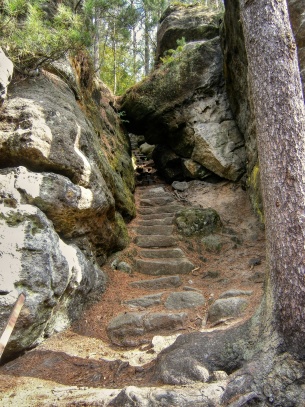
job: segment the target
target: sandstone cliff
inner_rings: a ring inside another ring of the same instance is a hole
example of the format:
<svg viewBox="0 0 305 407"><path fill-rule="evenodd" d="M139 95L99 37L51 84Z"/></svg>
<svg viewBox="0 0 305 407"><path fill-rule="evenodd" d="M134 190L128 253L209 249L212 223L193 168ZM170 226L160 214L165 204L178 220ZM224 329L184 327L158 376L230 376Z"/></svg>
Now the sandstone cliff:
<svg viewBox="0 0 305 407"><path fill-rule="evenodd" d="M100 295L105 288L106 276L100 268L110 253L123 248L128 242L124 218L132 218L135 213L133 194L134 186L134 175L131 163L129 142L121 126L119 116L113 107L114 99L109 90L94 77L86 55L80 54L71 61L64 61L54 64L33 77L23 77L16 74L12 80L12 67L7 59L1 59L1 85L3 102L0 113L0 188L1 222L0 313L0 332L4 329L9 314L16 299L21 292L26 294L26 302L7 350L7 355L35 346L42 338L62 329L79 315L87 301ZM7 91L8 97L4 100Z"/></svg>
<svg viewBox="0 0 305 407"><path fill-rule="evenodd" d="M158 33L157 60L162 61L149 77L128 91L122 98L121 109L125 111L130 122L129 128L131 132L144 135L148 143L158 145L154 154L156 164L168 181L190 178L203 179L212 173L231 180L238 180L245 171L245 157L244 140L233 118L226 91L223 73L223 64L219 33L220 14L207 11L203 6L194 5L192 6L174 6L166 10L162 18ZM169 52L169 48L176 46L180 36L184 38L185 45Z"/></svg>
<svg viewBox="0 0 305 407"><path fill-rule="evenodd" d="M257 153L255 120L252 107L253 101L247 83L247 57L244 42L242 26L240 19L240 4L239 0L233 0L226 3L226 10L221 34L224 57L224 73L227 92L234 118L244 138L247 158L247 183L252 204L254 209L263 221L263 207L260 190L259 170L258 153ZM301 76L303 84L303 92L304 94L305 74L305 45L304 40L305 36L304 1L298 0L288 0L288 4L291 23L297 45Z"/></svg>
<svg viewBox="0 0 305 407"><path fill-rule="evenodd" d="M186 6L180 5L171 6L166 10L161 18L157 36L158 40L156 52L156 68L148 78L126 92L121 101L121 109L125 111L130 122L129 130L137 134L144 134L147 142L156 145L153 155L156 165L167 181L190 179L204 179L213 173L234 181L240 179L244 174L252 205L262 222L264 222L263 207L260 191L259 167L254 116L252 108L253 101L247 85L247 59L239 10L239 0L227 2L225 16L209 11L203 6L197 5ZM288 1L291 22L298 49L301 76L304 82L305 63L304 50L304 2L297 0ZM177 47L180 39L185 39L185 45Z"/></svg>

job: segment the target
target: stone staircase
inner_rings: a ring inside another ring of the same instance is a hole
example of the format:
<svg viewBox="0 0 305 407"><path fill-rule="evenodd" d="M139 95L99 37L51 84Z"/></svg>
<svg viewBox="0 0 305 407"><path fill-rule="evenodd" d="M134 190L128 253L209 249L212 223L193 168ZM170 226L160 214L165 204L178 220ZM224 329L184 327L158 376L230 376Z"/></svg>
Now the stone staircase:
<svg viewBox="0 0 305 407"><path fill-rule="evenodd" d="M169 335L186 328L189 317L189 311L204 305L206 301L200 291L183 285L182 276L190 273L196 267L185 255L179 247L174 225L175 213L179 211L182 207L171 193L167 191L165 185L158 184L154 186L138 187L137 191L138 209L138 214L134 228L135 235L134 242L137 247L137 255L134 260L135 271L141 274L155 277L147 279L147 277L137 281L132 281L129 285L134 296L125 301L127 311L113 318L108 325L107 331L109 338L113 344L121 346L137 346L150 343L153 336L159 334ZM137 291L141 292L142 296L137 296ZM143 291L148 293L143 296Z"/></svg>

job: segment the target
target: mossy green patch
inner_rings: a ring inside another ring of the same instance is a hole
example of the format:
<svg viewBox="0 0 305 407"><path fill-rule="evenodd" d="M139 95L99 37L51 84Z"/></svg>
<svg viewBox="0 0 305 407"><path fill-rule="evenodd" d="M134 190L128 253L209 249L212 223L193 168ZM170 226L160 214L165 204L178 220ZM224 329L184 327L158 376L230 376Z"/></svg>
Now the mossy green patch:
<svg viewBox="0 0 305 407"><path fill-rule="evenodd" d="M179 232L185 236L206 236L220 231L222 227L222 223L219 215L214 209L210 208L203 209L199 208L193 208L179 211L175 219L177 227Z"/></svg>
<svg viewBox="0 0 305 407"><path fill-rule="evenodd" d="M129 243L129 238L128 231L126 225L122 216L119 212L115 212L115 218L117 229L116 227L117 241L117 248L120 250L126 247Z"/></svg>
<svg viewBox="0 0 305 407"><path fill-rule="evenodd" d="M252 206L255 212L258 216L262 224L266 223L265 222L263 209L263 205L261 193L260 177L260 173L259 164L257 163L253 168L248 178L247 183L248 187L250 191L250 195Z"/></svg>
<svg viewBox="0 0 305 407"><path fill-rule="evenodd" d="M204 247L208 252L219 253L221 250L223 245L219 236L211 235L205 237L200 241L203 243Z"/></svg>

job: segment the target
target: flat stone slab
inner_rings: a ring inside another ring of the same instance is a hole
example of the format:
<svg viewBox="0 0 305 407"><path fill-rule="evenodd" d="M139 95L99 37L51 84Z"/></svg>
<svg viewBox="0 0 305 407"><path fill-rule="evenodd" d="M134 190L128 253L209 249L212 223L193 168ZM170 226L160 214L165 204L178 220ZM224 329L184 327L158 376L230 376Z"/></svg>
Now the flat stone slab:
<svg viewBox="0 0 305 407"><path fill-rule="evenodd" d="M165 303L165 307L168 309L176 309L174 310L189 308L195 308L201 306L205 304L205 300L203 295L200 293L192 291L186 291L182 292L174 292L169 295Z"/></svg>
<svg viewBox="0 0 305 407"><path fill-rule="evenodd" d="M132 282L129 285L134 288L141 288L154 290L171 288L175 288L181 286L182 282L179 276L175 275L176 276L167 276L154 279L147 280L143 280Z"/></svg>
<svg viewBox="0 0 305 407"><path fill-rule="evenodd" d="M177 242L176 238L172 236L154 235L148 236L150 235L145 235L141 236L137 236L135 239L135 242L139 247L144 248L150 248L157 247L155 248L166 247L171 247L176 246Z"/></svg>
<svg viewBox="0 0 305 407"><path fill-rule="evenodd" d="M114 407L131 406L133 405L138 407L157 406L179 407L184 406L199 406L203 407L212 406L220 406L222 397L226 386L225 380L214 383L206 383L200 386L172 386L169 388L164 386L156 387L142 387L128 386L121 390L112 389L113 397L109 406ZM194 382L202 382L203 374L199 375L199 372L203 370L201 366L197 366L195 365L193 370L198 374L194 376ZM86 405L86 400L88 400L88 389L86 395L80 400L85 402L79 405ZM101 399L100 392L96 397L92 399L98 403ZM62 391L61 399L66 396ZM103 393L102 400L106 399ZM177 381L179 383L183 380Z"/></svg>
<svg viewBox="0 0 305 407"><path fill-rule="evenodd" d="M140 192L139 195L140 199L145 199L164 198L171 198L175 199L175 198L172 193L169 192L164 190L162 192L161 190L156 192L149 191L145 190L139 191Z"/></svg>
<svg viewBox="0 0 305 407"><path fill-rule="evenodd" d="M141 198L158 197L163 197L172 196L171 194L162 187L155 187L149 188L145 187L147 188L139 189Z"/></svg>
<svg viewBox="0 0 305 407"><path fill-rule="evenodd" d="M146 188L148 187L144 188L143 188L146 194L148 193L155 194L166 193L167 191L161 186L156 186L158 187L154 186L156 187Z"/></svg>
<svg viewBox="0 0 305 407"><path fill-rule="evenodd" d="M156 198L154 197L149 197L140 199L140 203L139 201L140 206L144 207L161 206L169 204L175 201L175 198L169 195L170 196L160 196Z"/></svg>
<svg viewBox="0 0 305 407"><path fill-rule="evenodd" d="M164 206L148 207L139 207L138 209L138 213L142 215L146 215L160 213L175 213L179 211L183 208L181 205L162 205Z"/></svg>
<svg viewBox="0 0 305 407"><path fill-rule="evenodd" d="M147 308L151 306L158 305L160 306L163 293L156 293L158 294L153 294L144 296L137 298L131 299L123 302L126 304L131 307L140 307Z"/></svg>
<svg viewBox="0 0 305 407"><path fill-rule="evenodd" d="M165 331L182 328L187 318L187 313L175 313L161 312L157 313L137 312L126 312L128 313L123 313L112 319L108 325L107 329L107 333L112 343L121 346L136 346L139 342L139 337L152 332L155 334Z"/></svg>
<svg viewBox="0 0 305 407"><path fill-rule="evenodd" d="M136 233L139 235L164 235L168 236L173 234L174 232L174 226L172 225L156 225L154 226L138 226L136 229Z"/></svg>
<svg viewBox="0 0 305 407"><path fill-rule="evenodd" d="M185 258L185 256L183 252L180 248L174 248L170 249L144 249L142 250L138 253L140 257L149 258L159 259L168 258Z"/></svg>
<svg viewBox="0 0 305 407"><path fill-rule="evenodd" d="M201 294L201 290L191 286L184 286L183 289L185 291L200 292Z"/></svg>
<svg viewBox="0 0 305 407"><path fill-rule="evenodd" d="M172 187L177 190L182 192L188 189L189 188L189 184L185 181L181 182L177 181L175 181L172 183Z"/></svg>
<svg viewBox="0 0 305 407"><path fill-rule="evenodd" d="M232 289L223 293L219 296L220 300L222 298L236 297L241 296L251 296L253 293L253 291L240 290L236 289Z"/></svg>
<svg viewBox="0 0 305 407"><path fill-rule="evenodd" d="M174 216L168 216L168 217L157 219L154 218L150 219L142 220L144 219L139 220L138 223L139 226L147 226L166 225L172 225L174 221Z"/></svg>
<svg viewBox="0 0 305 407"><path fill-rule="evenodd" d="M233 297L229 298L225 298L216 300L211 306L208 313L208 322L214 323L226 318L237 317L241 315L248 305L248 301L246 299L239 297Z"/></svg>
<svg viewBox="0 0 305 407"><path fill-rule="evenodd" d="M183 274L187 274L194 269L194 265L186 258L179 258L171 259L136 259L136 267L137 271L144 274L153 275L166 275Z"/></svg>
<svg viewBox="0 0 305 407"><path fill-rule="evenodd" d="M141 219L144 220L154 220L167 218L172 217L170 218L174 219L175 215L174 213L169 213L164 211L164 212L155 213L147 214L141 214Z"/></svg>

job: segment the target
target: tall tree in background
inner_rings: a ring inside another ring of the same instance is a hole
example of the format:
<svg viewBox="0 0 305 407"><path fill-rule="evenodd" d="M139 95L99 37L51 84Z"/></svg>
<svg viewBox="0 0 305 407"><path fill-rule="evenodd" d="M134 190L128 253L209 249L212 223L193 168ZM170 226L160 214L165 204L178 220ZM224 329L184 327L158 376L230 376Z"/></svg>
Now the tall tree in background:
<svg viewBox="0 0 305 407"><path fill-rule="evenodd" d="M116 94L117 89L119 65L123 62L120 60L121 48L124 47L129 51L128 43L130 42L130 31L136 16L128 0L115 0L111 2L104 0L87 0L84 4L84 11L88 25L91 29L93 38L93 53L95 70L103 80L103 75L106 75L106 82L111 85ZM109 83L109 69L111 72L112 78L111 83Z"/></svg>
<svg viewBox="0 0 305 407"><path fill-rule="evenodd" d="M295 43L290 25L286 1L264 0L257 2L250 2L243 0L242 14L249 67L249 77L254 103L257 130L262 189L266 221L267 249L269 268L268 290L272 300L275 326L283 337L287 346L305 358L305 320L304 316L305 302L305 258L304 254L305 242L305 117L304 104Z"/></svg>
<svg viewBox="0 0 305 407"><path fill-rule="evenodd" d="M26 65L34 68L61 57L68 52L86 47L90 47L96 73L110 86L115 93L120 94L150 72L156 46L156 34L158 22L165 8L171 4L171 0L56 0L49 1L42 0L2 0L0 4L0 32L3 44L16 66ZM194 0L182 0L183 4L191 4ZM208 0L209 6L217 0Z"/></svg>
<svg viewBox="0 0 305 407"><path fill-rule="evenodd" d="M168 3L164 0L142 0L144 27L143 25L144 37L144 59L145 75L149 74L151 67L151 62L153 59L154 51L156 47L155 41L157 24L162 14Z"/></svg>
<svg viewBox="0 0 305 407"><path fill-rule="evenodd" d="M94 60L95 69L103 81L109 85L115 93L121 94L129 87L149 74L154 60L154 54L156 47L156 34L158 22L164 10L171 4L171 0L111 0L82 0L81 4L86 17L87 25L91 31L91 35L93 39L93 44L92 53ZM208 3L206 6L214 8L223 5L222 1L214 0L201 0L202 4ZM195 3L194 0L184 0L180 2L187 5Z"/></svg>

